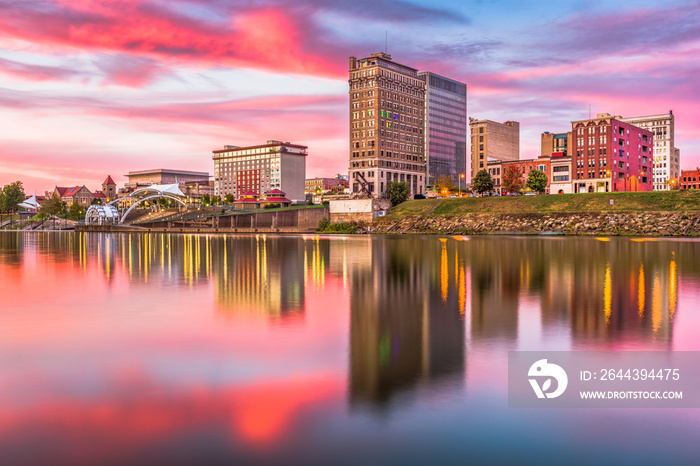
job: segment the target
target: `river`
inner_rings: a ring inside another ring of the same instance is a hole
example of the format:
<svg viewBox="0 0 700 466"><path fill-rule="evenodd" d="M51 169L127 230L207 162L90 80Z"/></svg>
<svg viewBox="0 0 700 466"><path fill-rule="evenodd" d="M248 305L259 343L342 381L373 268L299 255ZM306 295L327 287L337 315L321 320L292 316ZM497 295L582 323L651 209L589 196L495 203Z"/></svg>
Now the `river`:
<svg viewBox="0 0 700 466"><path fill-rule="evenodd" d="M698 409L517 409L508 407L508 352L517 350L700 351L700 242L694 240L552 237L331 236L120 234L56 232L0 232L0 450L5 464L70 463L132 464L225 462L374 464L453 463L692 463L700 457Z"/></svg>

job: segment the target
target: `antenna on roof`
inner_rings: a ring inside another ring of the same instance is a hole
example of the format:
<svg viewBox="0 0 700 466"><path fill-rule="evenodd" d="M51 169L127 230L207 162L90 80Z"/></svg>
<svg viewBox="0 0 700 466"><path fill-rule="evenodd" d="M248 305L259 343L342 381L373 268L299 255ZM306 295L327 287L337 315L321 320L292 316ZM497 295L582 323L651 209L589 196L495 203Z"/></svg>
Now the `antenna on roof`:
<svg viewBox="0 0 700 466"><path fill-rule="evenodd" d="M385 30L385 53L389 54L388 53L388 32L389 31Z"/></svg>
<svg viewBox="0 0 700 466"><path fill-rule="evenodd" d="M591 104L589 104L588 120L589 119L591 119Z"/></svg>

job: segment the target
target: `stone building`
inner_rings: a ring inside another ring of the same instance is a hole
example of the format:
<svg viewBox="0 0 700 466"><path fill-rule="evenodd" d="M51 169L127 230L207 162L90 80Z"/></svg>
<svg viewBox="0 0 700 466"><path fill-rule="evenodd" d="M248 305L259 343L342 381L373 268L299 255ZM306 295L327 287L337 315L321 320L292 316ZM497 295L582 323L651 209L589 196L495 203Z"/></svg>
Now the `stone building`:
<svg viewBox="0 0 700 466"><path fill-rule="evenodd" d="M350 190L356 195L368 195L372 197L382 197L389 181L407 181L412 194L425 194L426 169L424 131L425 83L418 75L416 69L393 61L391 55L384 53L376 53L363 59L349 58L350 130L349 164Z"/></svg>

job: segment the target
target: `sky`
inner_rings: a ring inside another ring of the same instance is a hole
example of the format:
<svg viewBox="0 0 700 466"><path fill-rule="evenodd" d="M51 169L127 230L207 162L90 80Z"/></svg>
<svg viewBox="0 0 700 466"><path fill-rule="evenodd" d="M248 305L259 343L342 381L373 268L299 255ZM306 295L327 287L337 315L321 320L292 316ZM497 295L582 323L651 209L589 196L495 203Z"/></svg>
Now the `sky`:
<svg viewBox="0 0 700 466"><path fill-rule="evenodd" d="M700 0L684 1L636 0L481 1L373 0L335 1L309 0L0 0L0 186L22 179L27 194L41 194L57 186L84 185L95 191L109 174L121 188L129 171L165 168L213 172L212 151L227 145L255 145L273 139L308 145L307 177L348 173L348 56L364 57L386 49L395 61L465 82L468 87L468 116L481 119L520 121L521 159L539 155L541 133L570 131L572 121L605 112L626 117L674 112L676 125L676 146L681 149L681 168L694 169L700 162Z"/></svg>

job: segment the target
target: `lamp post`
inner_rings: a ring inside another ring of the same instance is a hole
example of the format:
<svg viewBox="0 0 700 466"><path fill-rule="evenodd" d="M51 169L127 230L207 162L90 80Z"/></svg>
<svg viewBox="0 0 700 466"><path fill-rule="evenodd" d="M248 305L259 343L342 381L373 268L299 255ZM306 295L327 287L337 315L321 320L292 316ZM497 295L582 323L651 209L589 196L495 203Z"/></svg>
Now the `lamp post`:
<svg viewBox="0 0 700 466"><path fill-rule="evenodd" d="M458 181L459 189L459 196L461 199L461 179L466 177L464 173L460 173L459 178L459 183Z"/></svg>

